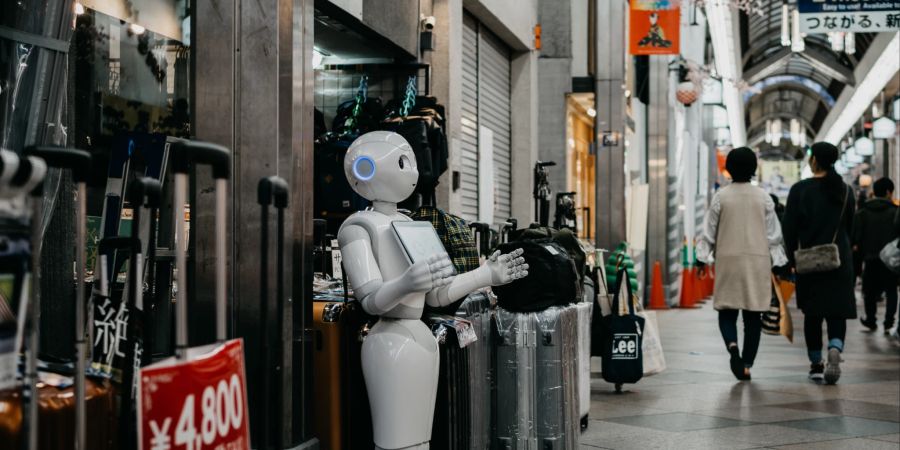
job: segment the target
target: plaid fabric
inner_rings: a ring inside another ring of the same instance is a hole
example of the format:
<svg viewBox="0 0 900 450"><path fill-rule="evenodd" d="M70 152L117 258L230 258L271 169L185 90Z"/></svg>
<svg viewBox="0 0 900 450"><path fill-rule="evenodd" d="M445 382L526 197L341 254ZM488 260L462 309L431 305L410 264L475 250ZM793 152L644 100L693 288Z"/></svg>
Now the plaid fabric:
<svg viewBox="0 0 900 450"><path fill-rule="evenodd" d="M461 218L434 207L428 206L422 206L409 216L415 220L431 222L438 234L458 273L463 273L479 268L480 262L475 241L467 222Z"/></svg>

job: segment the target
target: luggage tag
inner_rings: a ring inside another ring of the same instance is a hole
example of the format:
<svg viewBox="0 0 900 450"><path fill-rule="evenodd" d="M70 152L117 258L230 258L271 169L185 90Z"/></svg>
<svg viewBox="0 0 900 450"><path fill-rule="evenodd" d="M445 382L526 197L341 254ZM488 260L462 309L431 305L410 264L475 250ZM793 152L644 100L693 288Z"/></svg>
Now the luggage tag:
<svg viewBox="0 0 900 450"><path fill-rule="evenodd" d="M331 241L332 275L333 279L340 279L343 277L342 268L342 256L338 240L336 239Z"/></svg>
<svg viewBox="0 0 900 450"><path fill-rule="evenodd" d="M464 348L477 341L477 335L471 322L471 321L465 319L457 318L454 322L454 327L456 331L460 349Z"/></svg>

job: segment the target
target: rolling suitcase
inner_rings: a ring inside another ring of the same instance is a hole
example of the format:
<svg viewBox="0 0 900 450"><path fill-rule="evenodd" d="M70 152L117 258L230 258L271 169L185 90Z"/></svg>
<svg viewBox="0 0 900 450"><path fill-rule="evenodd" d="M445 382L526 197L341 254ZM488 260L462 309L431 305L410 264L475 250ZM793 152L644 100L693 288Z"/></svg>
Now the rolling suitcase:
<svg viewBox="0 0 900 450"><path fill-rule="evenodd" d="M578 340L577 351L578 353L577 368L578 404L580 429L583 431L589 426L589 416L591 405L590 397L591 393L591 365L590 361L591 355L591 324L594 306L594 302L583 302L575 305L577 312L577 328Z"/></svg>
<svg viewBox="0 0 900 450"><path fill-rule="evenodd" d="M492 397L491 380L493 380L493 370L492 363L494 354L490 298L485 294L479 292L471 294L465 299L456 313L457 316L466 319L472 324L476 337L476 341L471 343L467 347L469 374L469 411L470 431L468 449L479 450L486 450L490 448L491 442L491 425Z"/></svg>
<svg viewBox="0 0 900 450"><path fill-rule="evenodd" d="M577 393L577 309L573 306L550 308L533 314L537 336L535 390L536 409L535 427L539 448L550 450L577 449L579 435Z"/></svg>
<svg viewBox="0 0 900 450"><path fill-rule="evenodd" d="M494 312L494 339L495 351L493 364L495 376L493 414L493 448L504 450L526 450L536 448L537 442L535 431L535 384L536 340L533 313L513 313L498 307Z"/></svg>
<svg viewBox="0 0 900 450"><path fill-rule="evenodd" d="M461 450L469 448L469 437L471 433L471 400L469 370L469 349L466 345L464 333L471 333L471 327L465 319L439 315L432 315L424 320L430 325L438 343L440 362L431 440L431 448L438 450ZM466 327L469 331L462 331Z"/></svg>

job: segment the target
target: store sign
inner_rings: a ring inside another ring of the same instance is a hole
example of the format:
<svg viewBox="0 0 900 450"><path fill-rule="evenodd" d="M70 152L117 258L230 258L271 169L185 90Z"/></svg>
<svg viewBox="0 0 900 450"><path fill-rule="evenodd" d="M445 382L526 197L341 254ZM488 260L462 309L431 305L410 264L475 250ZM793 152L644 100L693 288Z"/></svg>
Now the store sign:
<svg viewBox="0 0 900 450"><path fill-rule="evenodd" d="M139 442L141 450L244 450L250 448L244 355L242 341L238 339L219 344L191 349L185 361L169 359L141 369L139 380L139 399L138 408Z"/></svg>
<svg viewBox="0 0 900 450"><path fill-rule="evenodd" d="M673 0L635 0L630 3L629 18L629 53L633 55L656 55L679 54L680 50L680 2Z"/></svg>
<svg viewBox="0 0 900 450"><path fill-rule="evenodd" d="M800 13L801 31L807 33L854 32L873 32L900 31L900 0L798 0L798 9Z"/></svg>

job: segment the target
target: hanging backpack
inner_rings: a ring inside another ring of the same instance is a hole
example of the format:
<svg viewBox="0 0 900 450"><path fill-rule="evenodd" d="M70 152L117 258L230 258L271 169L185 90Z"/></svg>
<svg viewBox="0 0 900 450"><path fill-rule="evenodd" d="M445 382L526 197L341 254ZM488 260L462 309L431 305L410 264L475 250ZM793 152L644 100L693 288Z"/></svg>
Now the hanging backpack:
<svg viewBox="0 0 900 450"><path fill-rule="evenodd" d="M498 298L497 304L505 310L513 312L530 312L543 310L552 306L563 306L580 300L577 271L574 264L564 248L550 239L510 242L501 244L496 248L505 254L517 249L522 249L524 258L529 267L528 276L503 286L496 286L491 289Z"/></svg>
<svg viewBox="0 0 900 450"><path fill-rule="evenodd" d="M603 341L602 354L602 376L605 381L616 384L617 392L623 383L635 383L641 379L643 375L642 337L645 319L635 314L632 283L625 268L620 264L618 271L612 305L610 314L602 318ZM619 303L623 281L627 287L627 297L624 301L628 303L628 313L620 315Z"/></svg>

